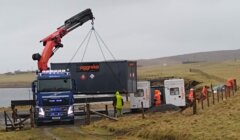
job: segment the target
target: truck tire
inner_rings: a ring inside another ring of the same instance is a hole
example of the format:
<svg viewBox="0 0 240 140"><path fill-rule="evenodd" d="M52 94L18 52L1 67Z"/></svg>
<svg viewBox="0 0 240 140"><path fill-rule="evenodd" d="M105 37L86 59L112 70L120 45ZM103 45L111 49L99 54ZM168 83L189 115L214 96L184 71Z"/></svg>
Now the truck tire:
<svg viewBox="0 0 240 140"><path fill-rule="evenodd" d="M75 121L74 120L70 120L72 121L69 121L69 125L70 124L74 125Z"/></svg>
<svg viewBox="0 0 240 140"><path fill-rule="evenodd" d="M35 126L42 126L42 124L43 123L39 122L34 123L37 125Z"/></svg>
<svg viewBox="0 0 240 140"><path fill-rule="evenodd" d="M39 53L36 53L32 55L32 59L35 60L40 60L41 56Z"/></svg>

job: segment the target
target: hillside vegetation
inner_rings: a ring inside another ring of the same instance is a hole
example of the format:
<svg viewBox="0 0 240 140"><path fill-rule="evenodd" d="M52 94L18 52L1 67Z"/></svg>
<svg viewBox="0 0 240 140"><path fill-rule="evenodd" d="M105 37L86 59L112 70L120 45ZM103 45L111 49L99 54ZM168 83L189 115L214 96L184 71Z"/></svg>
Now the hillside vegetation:
<svg viewBox="0 0 240 140"><path fill-rule="evenodd" d="M204 82L201 84L214 84L225 83L227 79L232 78L240 79L240 61L226 61L222 62L215 63L211 62L205 62L189 64L179 64L167 66L153 66L139 67L138 70L138 79L140 80L153 79L157 79L161 77L173 77L171 76L177 77L181 77L187 79L195 80L197 81ZM190 69L197 69L208 74L209 75L205 75L194 72L190 72ZM218 79L223 79L221 80Z"/></svg>
<svg viewBox="0 0 240 140"><path fill-rule="evenodd" d="M145 139L162 140L160 139L181 140L203 139L205 140L220 139L224 140L229 139L239 139L240 135L240 94L239 91L236 95L209 107L205 106L205 110L201 110L200 104L197 104L198 108L198 112L197 115L192 115L192 108L189 108L182 112L170 112L162 113L158 112L145 114L145 119L139 114L124 115L124 117L119 118L119 122L114 122L107 119L103 119L99 121L94 122L90 125L86 126L82 125L68 126L52 126L36 128L22 131L12 132L4 132L4 129L0 133L0 138L3 139L22 140L29 139L33 140L38 139L44 139L48 140L55 139L66 140L64 139L72 140L85 139L83 140L100 139L98 140L115 139L132 140ZM149 79L155 79L161 77L167 77L172 76L192 79L203 82L202 84L208 84L212 83L215 84L224 83L226 78L227 79L231 77L240 78L240 73L239 68L240 64L239 61L227 61L219 63L209 63L209 62L189 64L183 64L168 66L158 66L138 67L138 75L140 80ZM11 77L7 78L1 75L5 80L1 79L1 82L15 82L15 80L23 82L30 81L34 78L34 74L26 74L22 75L14 75ZM208 75L189 71L189 69L198 69L208 74ZM216 77L217 77L224 80L217 80Z"/></svg>
<svg viewBox="0 0 240 140"><path fill-rule="evenodd" d="M201 140L224 139L222 140L231 139L239 139L240 135L240 117L239 119L240 111L240 95L237 95L229 99L208 108L203 111L199 111L198 115L192 115L192 111L190 108L181 113L180 112L156 113L147 114L145 119L142 119L141 115L136 115L126 116L122 118L117 122L112 122L108 120L103 120L95 123L87 127L96 128L100 128L105 129L117 135L127 137L127 136L151 139L156 140L166 139L175 140L173 139L182 140L188 140L197 139Z"/></svg>

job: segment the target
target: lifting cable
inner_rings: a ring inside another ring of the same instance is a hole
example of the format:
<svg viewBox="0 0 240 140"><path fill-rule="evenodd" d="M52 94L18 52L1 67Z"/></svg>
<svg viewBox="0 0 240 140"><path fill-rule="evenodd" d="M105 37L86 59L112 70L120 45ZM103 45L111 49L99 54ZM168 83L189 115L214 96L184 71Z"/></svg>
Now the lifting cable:
<svg viewBox="0 0 240 140"><path fill-rule="evenodd" d="M98 38L101 36L97 35L97 33L95 29L94 30L94 34L99 47L103 56L104 60L106 63L106 64L110 70L115 80L117 81L121 88L123 87L122 82L121 84L120 78L117 77L112 68L109 64L108 62L107 64L107 61L102 49L99 39L103 42L101 43L104 44L105 44L101 38ZM107 51L108 49L110 53L114 59L115 61L116 59L115 58L112 54L108 48ZM104 45L105 47L106 48L107 48L106 45Z"/></svg>
<svg viewBox="0 0 240 140"><path fill-rule="evenodd" d="M81 62L82 62L85 56L87 49L88 46L92 35L92 31L93 32L96 39L96 40L101 52L104 59L104 60L109 68L114 78L119 84L122 89L125 90L127 90L122 88L123 86L123 85L120 80L114 72L111 66L107 63L106 56L104 54L101 44L102 43L103 45L109 53L114 60L116 61L116 59L101 37L95 29L94 26L94 22L92 22L92 27L85 37L83 41L82 41L80 45L77 49L74 54L71 58L67 66L68 68L70 64L73 60L80 49L83 45L86 40L87 40L87 43L86 43L82 59L81 58Z"/></svg>
<svg viewBox="0 0 240 140"><path fill-rule="evenodd" d="M87 43L86 43L84 52L82 57L81 62L83 62L84 57L86 53L88 45L90 41L93 29L91 29L90 32L90 34L88 38Z"/></svg>
<svg viewBox="0 0 240 140"><path fill-rule="evenodd" d="M87 34L84 39L79 46L72 57L71 58L69 62L70 64L75 57L78 52L83 45L87 38L89 38L89 37L92 32L92 30L90 30Z"/></svg>
<svg viewBox="0 0 240 140"><path fill-rule="evenodd" d="M94 28L94 33L97 39L98 37L102 43L107 50L115 61L116 59L110 50L107 46L106 44L96 30Z"/></svg>

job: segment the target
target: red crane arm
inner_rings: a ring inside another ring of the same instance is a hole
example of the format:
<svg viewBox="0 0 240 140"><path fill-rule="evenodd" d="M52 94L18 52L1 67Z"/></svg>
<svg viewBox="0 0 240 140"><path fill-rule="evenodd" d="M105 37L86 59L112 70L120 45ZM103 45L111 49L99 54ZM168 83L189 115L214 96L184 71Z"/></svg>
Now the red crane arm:
<svg viewBox="0 0 240 140"><path fill-rule="evenodd" d="M80 26L89 20L93 20L94 19L91 9L87 9L74 16L64 22L64 25L60 26L56 31L40 41L41 42L43 42L44 49L41 56L38 52L32 55L33 60L38 60L38 70L41 71L49 69L47 65L49 60L54 54L54 52L59 48L64 46L61 43L61 38L71 31Z"/></svg>

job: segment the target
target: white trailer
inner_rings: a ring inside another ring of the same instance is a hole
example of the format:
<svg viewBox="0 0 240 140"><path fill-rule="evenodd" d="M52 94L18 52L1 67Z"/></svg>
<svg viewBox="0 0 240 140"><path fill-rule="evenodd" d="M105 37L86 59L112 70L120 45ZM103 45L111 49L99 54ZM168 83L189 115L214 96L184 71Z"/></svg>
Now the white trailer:
<svg viewBox="0 0 240 140"><path fill-rule="evenodd" d="M185 106L186 104L185 93L184 80L182 79L170 79L168 80L164 80L165 94L164 92L165 96L165 100L166 104L170 104L181 107L181 106Z"/></svg>
<svg viewBox="0 0 240 140"><path fill-rule="evenodd" d="M151 106L151 93L150 82L148 81L140 81L138 82L137 83L137 92L135 93L131 93L130 96L130 106L132 110L136 109L140 109L141 107L141 102L143 102L143 108L150 108Z"/></svg>
<svg viewBox="0 0 240 140"><path fill-rule="evenodd" d="M161 103L167 104L171 104L176 106L181 107L186 105L185 96L185 90L184 83L184 79L171 79L167 80L164 80L164 85L162 85L164 89L164 90L161 91L162 96L161 97L163 98ZM130 96L130 106L132 110L137 109L141 109L141 102L143 102L143 107L146 108L150 108L153 104L154 93L154 89L157 89L157 86L151 87L150 81L140 81L138 82L137 83L137 92L135 93L131 93Z"/></svg>

